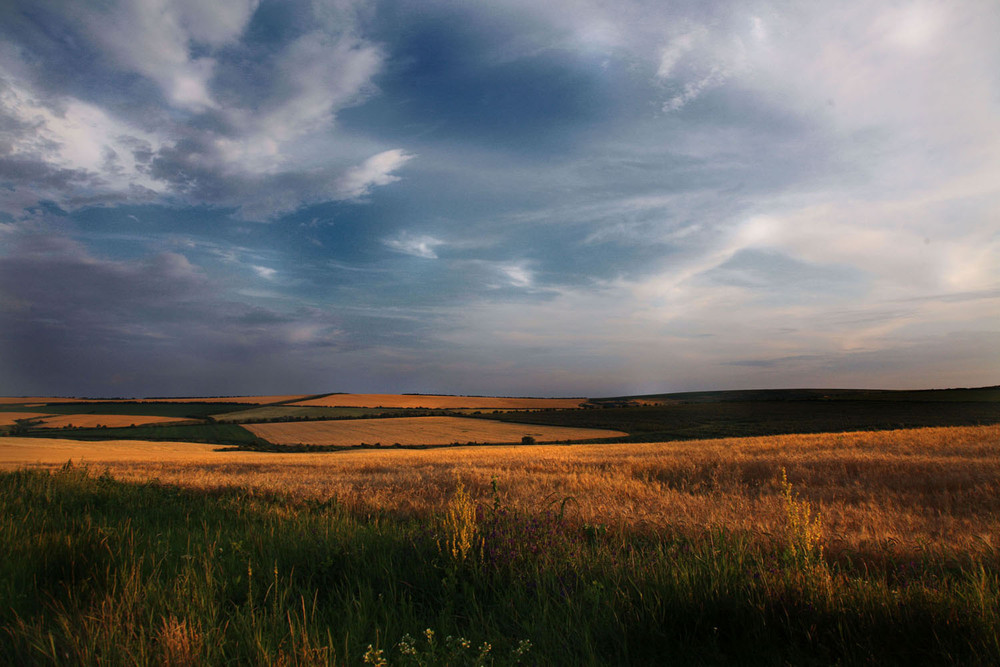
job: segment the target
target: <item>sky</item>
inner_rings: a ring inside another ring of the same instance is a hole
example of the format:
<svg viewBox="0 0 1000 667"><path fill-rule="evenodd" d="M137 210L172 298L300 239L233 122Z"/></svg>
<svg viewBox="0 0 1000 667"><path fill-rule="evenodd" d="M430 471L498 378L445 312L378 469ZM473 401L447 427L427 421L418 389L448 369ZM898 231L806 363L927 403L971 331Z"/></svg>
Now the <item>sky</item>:
<svg viewBox="0 0 1000 667"><path fill-rule="evenodd" d="M994 0L793 2L537 0L454 1L248 0L9 0L0 5L0 395L169 396L344 392L402 392L547 396L605 396L708 389L803 387L920 388L1000 384L1000 4Z"/></svg>

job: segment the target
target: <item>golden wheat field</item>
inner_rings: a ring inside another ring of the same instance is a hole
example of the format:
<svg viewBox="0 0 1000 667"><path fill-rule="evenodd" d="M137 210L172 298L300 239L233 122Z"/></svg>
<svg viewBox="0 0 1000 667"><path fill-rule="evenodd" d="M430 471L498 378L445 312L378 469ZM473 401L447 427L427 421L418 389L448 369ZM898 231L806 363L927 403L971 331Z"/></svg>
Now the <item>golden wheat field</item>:
<svg viewBox="0 0 1000 667"><path fill-rule="evenodd" d="M535 409L558 408L576 408L587 400L583 398L522 398L467 396L433 395L354 394L334 394L320 398L295 402L293 405L306 406L331 407L462 409Z"/></svg>
<svg viewBox="0 0 1000 667"><path fill-rule="evenodd" d="M184 443L84 442L9 437L0 439L0 465L7 468L84 461L124 479L152 479L203 489L238 485L259 492L279 492L301 497L338 499L343 505L358 512L385 511L422 515L442 510L460 481L477 498L488 499L494 475L507 502L529 508L557 507L566 499L566 511L572 519L627 529L702 533L710 526L749 531L762 536L781 534L784 519L779 480L782 467L796 490L822 514L824 538L831 550L892 551L916 554L922 549L958 554L1000 547L1000 426L982 426L632 444L453 447L423 450L358 450L318 454L278 454L213 451L213 446Z"/></svg>
<svg viewBox="0 0 1000 667"><path fill-rule="evenodd" d="M42 420L42 426L49 428L75 427L80 428L92 428L103 426L111 428L116 427L124 427L135 425L176 423L174 424L195 423L200 420L182 419L175 417L132 415L96 414L71 414L69 415L52 415Z"/></svg>
<svg viewBox="0 0 1000 667"><path fill-rule="evenodd" d="M0 397L0 405L9 405L32 404L39 405L55 403L66 403L87 402L86 399L82 399L62 397Z"/></svg>
<svg viewBox="0 0 1000 667"><path fill-rule="evenodd" d="M37 419L51 416L50 413L24 412L0 412L0 426L7 426L16 424L16 420L25 419Z"/></svg>
<svg viewBox="0 0 1000 667"><path fill-rule="evenodd" d="M532 436L537 442L614 437L627 435L621 431L530 425L462 417L428 416L379 419L361 419L251 424L244 425L249 431L273 443L286 445L297 444L356 446L362 444L444 445L454 443L505 443L518 442L525 436Z"/></svg>

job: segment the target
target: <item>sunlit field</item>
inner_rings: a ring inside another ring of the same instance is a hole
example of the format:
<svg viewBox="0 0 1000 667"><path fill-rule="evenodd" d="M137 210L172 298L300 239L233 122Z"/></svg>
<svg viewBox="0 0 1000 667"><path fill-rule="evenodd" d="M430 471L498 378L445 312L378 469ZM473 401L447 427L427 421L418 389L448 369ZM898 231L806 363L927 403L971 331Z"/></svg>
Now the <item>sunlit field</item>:
<svg viewBox="0 0 1000 667"><path fill-rule="evenodd" d="M62 428L71 427L84 428L107 427L111 428L138 425L181 423L191 423L193 420L180 420L175 417L170 417L139 415L75 414L73 415L57 415L44 417L40 421L40 427L49 428Z"/></svg>
<svg viewBox="0 0 1000 667"><path fill-rule="evenodd" d="M449 447L421 450L370 449L308 454L223 451L217 445L178 442L82 441L12 437L0 438L0 579L0 664L562 665L601 664L995 664L1000 658L1000 583L996 539L1000 530L1000 425L632 444Z"/></svg>
<svg viewBox="0 0 1000 667"><path fill-rule="evenodd" d="M35 420L45 418L51 416L49 413L27 412L0 412L0 426L8 426L13 425L19 420Z"/></svg>
<svg viewBox="0 0 1000 667"><path fill-rule="evenodd" d="M249 424L244 428L274 444L285 445L305 444L327 446L352 446L377 443L387 445L398 443L409 445L443 445L455 443L515 443L528 436L538 442L547 442L620 437L628 434L613 430L531 425L447 416L428 416L385 419L375 419Z"/></svg>
<svg viewBox="0 0 1000 667"><path fill-rule="evenodd" d="M530 510L564 505L567 518L580 523L601 524L623 530L697 535L713 527L745 532L763 541L780 532L784 521L779 473L783 468L803 497L822 513L824 536L830 553L871 552L916 553L927 549L950 554L995 550L1000 528L1000 426L986 426L708 440L665 443L467 447L450 447L422 450L369 450L314 454L282 454L218 451L219 447L189 443L85 442L24 438L0 438L0 463L5 467L87 463L118 478L136 480L154 479L200 490L235 486L304 498L330 500L360 512L386 511L425 517L442 510L460 482L475 499L488 497L495 476L508 503Z"/></svg>

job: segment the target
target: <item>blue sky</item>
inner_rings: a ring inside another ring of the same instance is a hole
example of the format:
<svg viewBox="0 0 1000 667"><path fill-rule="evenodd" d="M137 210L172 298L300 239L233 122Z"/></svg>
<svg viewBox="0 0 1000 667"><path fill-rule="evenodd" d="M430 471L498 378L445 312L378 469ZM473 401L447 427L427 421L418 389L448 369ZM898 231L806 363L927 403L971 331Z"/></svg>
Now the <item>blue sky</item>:
<svg viewBox="0 0 1000 667"><path fill-rule="evenodd" d="M95 3L14 0L0 7L0 393L129 396L355 391L595 396L703 389L814 386L905 388L990 385L1000 381L1000 5L991 0L808 3L786 2L433 2L132 0Z"/></svg>

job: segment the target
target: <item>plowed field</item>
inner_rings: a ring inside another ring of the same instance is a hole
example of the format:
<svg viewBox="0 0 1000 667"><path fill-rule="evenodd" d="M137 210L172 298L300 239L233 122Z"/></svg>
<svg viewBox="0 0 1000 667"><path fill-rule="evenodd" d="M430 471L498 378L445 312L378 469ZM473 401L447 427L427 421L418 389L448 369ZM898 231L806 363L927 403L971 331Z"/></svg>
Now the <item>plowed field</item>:
<svg viewBox="0 0 1000 667"><path fill-rule="evenodd" d="M538 442L615 437L627 435L619 431L543 426L498 422L490 420L455 417L407 417L402 418L317 421L258 424L249 424L245 427L255 434L275 444L303 444L345 446L354 446L362 444L442 445L456 443L505 443L518 442L525 436L531 436Z"/></svg>
<svg viewBox="0 0 1000 667"><path fill-rule="evenodd" d="M357 394L334 394L329 396L293 403L301 406L393 408L474 409L534 409L557 408L576 408L587 399L581 398L520 398L498 397L427 395Z"/></svg>

